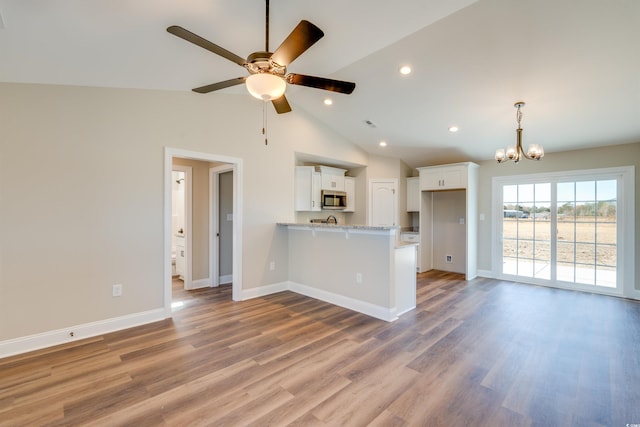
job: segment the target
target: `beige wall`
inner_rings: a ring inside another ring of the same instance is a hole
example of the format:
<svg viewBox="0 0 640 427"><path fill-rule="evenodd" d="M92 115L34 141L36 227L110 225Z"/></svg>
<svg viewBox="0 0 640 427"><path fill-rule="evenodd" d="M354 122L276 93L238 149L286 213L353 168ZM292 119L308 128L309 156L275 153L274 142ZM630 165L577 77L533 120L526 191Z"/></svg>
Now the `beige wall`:
<svg viewBox="0 0 640 427"><path fill-rule="evenodd" d="M262 104L248 96L215 94L205 96L183 92L94 88L0 83L0 116L2 132L0 149L0 341L163 308L164 150L169 147L240 158L243 163L243 289L250 289L287 280L288 272L286 231L277 229L275 222L294 219L294 152L305 152L367 165L367 154L298 109L278 117L269 109L269 145L265 147L262 135ZM123 297L111 297L112 284L123 284ZM269 261L275 261L278 268L270 272Z"/></svg>
<svg viewBox="0 0 640 427"><path fill-rule="evenodd" d="M478 269L491 271L491 221L492 185L492 177L503 176L574 170L583 170L623 166L635 166L635 226L636 236L640 230L640 143L634 144L620 145L566 152L546 153L544 159L538 162L523 160L517 165L510 162L498 165L493 161L481 162L479 170L479 214L484 214L486 221L479 221L478 256ZM635 255L636 259L635 278L635 289L640 289L640 259L640 239L635 238Z"/></svg>

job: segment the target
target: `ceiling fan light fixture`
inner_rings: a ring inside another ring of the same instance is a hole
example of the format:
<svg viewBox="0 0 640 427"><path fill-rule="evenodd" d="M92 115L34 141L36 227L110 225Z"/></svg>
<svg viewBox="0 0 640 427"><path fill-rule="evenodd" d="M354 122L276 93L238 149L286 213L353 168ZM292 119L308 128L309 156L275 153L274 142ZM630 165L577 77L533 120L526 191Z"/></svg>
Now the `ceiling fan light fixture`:
<svg viewBox="0 0 640 427"><path fill-rule="evenodd" d="M280 98L285 93L286 87L286 83L284 79L276 75L268 73L257 73L249 76L246 80L246 87L249 93L256 98L265 101L265 102Z"/></svg>

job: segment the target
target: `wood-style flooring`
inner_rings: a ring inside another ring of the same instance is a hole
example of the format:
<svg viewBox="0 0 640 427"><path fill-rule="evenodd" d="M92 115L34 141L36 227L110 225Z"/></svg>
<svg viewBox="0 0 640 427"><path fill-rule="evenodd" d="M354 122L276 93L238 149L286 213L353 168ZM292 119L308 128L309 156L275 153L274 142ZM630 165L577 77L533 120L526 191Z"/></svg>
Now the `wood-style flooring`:
<svg viewBox="0 0 640 427"><path fill-rule="evenodd" d="M168 320L44 350L0 360L0 426L199 426L286 426L623 426L640 422L640 303L623 299L485 279L466 282L461 275L434 271L418 275L418 307L392 324L287 291L242 302L232 302L230 286L188 292L175 288L174 297L183 303Z"/></svg>

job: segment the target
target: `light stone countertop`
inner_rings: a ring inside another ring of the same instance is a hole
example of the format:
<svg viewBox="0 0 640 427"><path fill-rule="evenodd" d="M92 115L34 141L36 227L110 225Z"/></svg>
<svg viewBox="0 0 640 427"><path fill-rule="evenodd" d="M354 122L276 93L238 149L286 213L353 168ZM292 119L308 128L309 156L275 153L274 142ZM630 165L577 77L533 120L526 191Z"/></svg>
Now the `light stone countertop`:
<svg viewBox="0 0 640 427"><path fill-rule="evenodd" d="M394 230L398 230L402 227L396 226L379 226L357 225L336 224L318 223L300 223L282 222L278 222L277 225L282 226L290 226L311 228L318 229L343 229L364 230L377 231Z"/></svg>

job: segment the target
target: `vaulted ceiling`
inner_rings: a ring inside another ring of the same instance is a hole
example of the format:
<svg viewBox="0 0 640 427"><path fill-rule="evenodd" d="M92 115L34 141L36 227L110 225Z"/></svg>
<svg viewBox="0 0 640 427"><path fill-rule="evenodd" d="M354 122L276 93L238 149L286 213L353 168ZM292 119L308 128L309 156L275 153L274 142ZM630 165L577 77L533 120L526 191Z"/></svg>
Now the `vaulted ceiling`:
<svg viewBox="0 0 640 427"><path fill-rule="evenodd" d="M524 144L541 143L549 157L553 152L613 144L640 142L640 2L636 0L327 0L323 1L271 0L270 48L274 50L302 18L323 29L325 36L292 64L288 71L357 82L353 95L334 94L311 88L289 86L286 93L293 110L302 109L371 153L401 158L411 166L492 159L495 149L515 143L515 101L526 101L523 113ZM187 91L199 86L246 75L246 71L231 62L165 32L168 25L180 25L242 57L264 48L264 0L53 0L0 0L0 81ZM249 96L241 85L221 92ZM414 71L405 77L397 71L406 63ZM326 107L322 101L329 95L334 104ZM457 133L448 132L449 126L459 126ZM218 96L214 92L192 96ZM388 145L383 148L378 145L383 139Z"/></svg>

